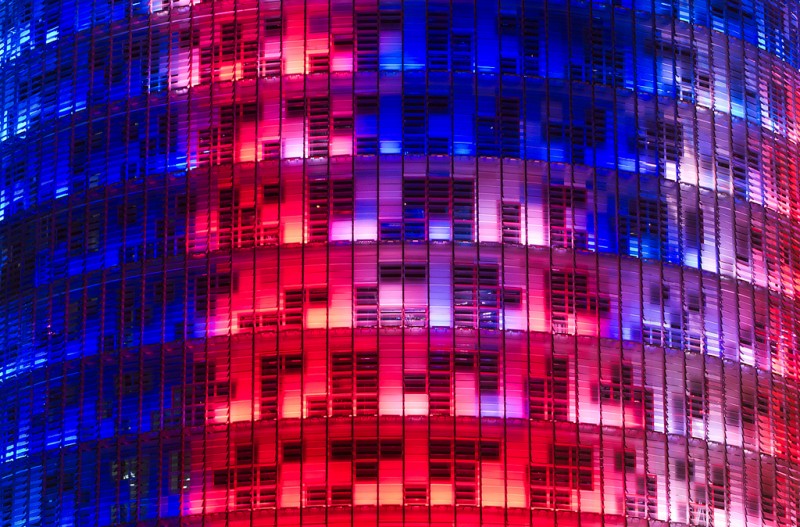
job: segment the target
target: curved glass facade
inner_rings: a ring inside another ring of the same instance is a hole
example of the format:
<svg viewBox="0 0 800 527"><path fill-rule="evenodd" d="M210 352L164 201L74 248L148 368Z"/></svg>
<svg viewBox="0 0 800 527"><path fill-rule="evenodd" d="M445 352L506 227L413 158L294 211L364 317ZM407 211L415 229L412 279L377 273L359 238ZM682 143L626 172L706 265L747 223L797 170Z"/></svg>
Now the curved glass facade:
<svg viewBox="0 0 800 527"><path fill-rule="evenodd" d="M0 5L0 401L0 526L484 525L556 526L689 525L699 526L796 525L800 514L800 145L800 4L795 0L556 1L552 0L5 0Z"/></svg>

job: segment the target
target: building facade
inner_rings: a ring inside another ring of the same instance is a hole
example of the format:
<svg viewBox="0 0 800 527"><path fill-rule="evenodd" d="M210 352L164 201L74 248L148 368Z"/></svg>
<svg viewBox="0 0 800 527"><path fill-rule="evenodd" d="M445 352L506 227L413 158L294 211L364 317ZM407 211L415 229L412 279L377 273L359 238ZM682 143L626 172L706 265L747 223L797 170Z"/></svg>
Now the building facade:
<svg viewBox="0 0 800 527"><path fill-rule="evenodd" d="M300 526L343 525L698 526L795 526L800 515L800 145L800 4L795 0L282 0L5 0L0 5L0 401L0 526Z"/></svg>

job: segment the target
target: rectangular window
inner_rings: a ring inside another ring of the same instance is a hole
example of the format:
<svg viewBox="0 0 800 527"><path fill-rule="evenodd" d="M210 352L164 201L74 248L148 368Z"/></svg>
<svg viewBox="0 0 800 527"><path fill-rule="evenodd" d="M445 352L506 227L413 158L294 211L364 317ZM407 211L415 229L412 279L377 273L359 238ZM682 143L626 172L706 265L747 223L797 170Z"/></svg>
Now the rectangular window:
<svg viewBox="0 0 800 527"><path fill-rule="evenodd" d="M309 155L312 157L326 157L329 153L330 123L330 101L328 97L309 97L307 106L308 110L308 141ZM324 66L327 70L327 57ZM312 63L312 71L314 66Z"/></svg>
<svg viewBox="0 0 800 527"><path fill-rule="evenodd" d="M303 320L304 293L302 288L298 288L294 289L286 289L284 296L284 306L283 321L284 325L301 325Z"/></svg>
<svg viewBox="0 0 800 527"><path fill-rule="evenodd" d="M378 323L378 288L369 286L357 286L355 293L355 323L357 327L377 327Z"/></svg>
<svg viewBox="0 0 800 527"><path fill-rule="evenodd" d="M520 243L521 224L521 205L518 203L508 203L506 202L502 204L502 240L504 244L516 244Z"/></svg>
<svg viewBox="0 0 800 527"><path fill-rule="evenodd" d="M451 400L452 372L451 355L449 351L443 350L430 350L429 355L428 369L429 375L429 403L431 415L451 415Z"/></svg>
<svg viewBox="0 0 800 527"><path fill-rule="evenodd" d="M427 45L428 61L429 67L433 70L443 70L447 71L449 67L448 51L449 45L450 21L450 13L446 6L436 3L430 3L428 8L427 17Z"/></svg>
<svg viewBox="0 0 800 527"><path fill-rule="evenodd" d="M356 47L356 63L358 71L363 71L376 70L378 66L378 17L376 13L365 13L356 13L355 25Z"/></svg>
<svg viewBox="0 0 800 527"><path fill-rule="evenodd" d="M417 177L414 178L408 177L403 178L403 212L405 239L409 241L424 241L426 238L426 222L427 218L426 211L426 179Z"/></svg>
<svg viewBox="0 0 800 527"><path fill-rule="evenodd" d="M260 390L261 399L260 412L261 419L274 419L278 417L278 356L261 357Z"/></svg>
<svg viewBox="0 0 800 527"><path fill-rule="evenodd" d="M425 281L427 277L427 266L423 263L380 263L380 282L398 282L402 281L411 282L418 282Z"/></svg>
<svg viewBox="0 0 800 527"><path fill-rule="evenodd" d="M570 327L571 317L576 314L585 314L606 313L609 309L608 299L599 296L589 288L589 279L586 274L574 272L552 271L550 278L551 314L553 322L553 327L562 331Z"/></svg>
<svg viewBox="0 0 800 527"><path fill-rule="evenodd" d="M569 402L568 398L569 374L569 363L567 357L551 357L548 366L548 375L544 377L531 377L529 381L529 392L530 418L544 420L567 420Z"/></svg>
<svg viewBox="0 0 800 527"><path fill-rule="evenodd" d="M472 242L474 238L475 204L475 191L473 179L454 179L453 184L453 212L454 234L454 241L459 242Z"/></svg>
<svg viewBox="0 0 800 527"><path fill-rule="evenodd" d="M308 199L309 205L309 212L308 237L310 242L328 242L329 214L328 215L329 206L329 190L328 179L322 180L313 180L309 182L309 195Z"/></svg>
<svg viewBox="0 0 800 527"><path fill-rule="evenodd" d="M332 351L330 360L331 376L330 401L332 416L348 416L352 415L353 407L353 353L349 350Z"/></svg>
<svg viewBox="0 0 800 527"><path fill-rule="evenodd" d="M354 185L352 179L332 180L332 189L331 193L332 199L332 204L331 211L333 215L340 216L346 216L351 217L354 209Z"/></svg>
<svg viewBox="0 0 800 527"><path fill-rule="evenodd" d="M549 219L551 248L570 248L583 249L587 248L588 239L585 227L579 220L579 214L586 214L587 201L587 193L586 189L555 185L549 188Z"/></svg>
<svg viewBox="0 0 800 527"><path fill-rule="evenodd" d="M356 393L355 402L357 415L377 415L378 406L378 356L377 351L371 351L369 352L358 352L356 355L356 370L355 374L356 384Z"/></svg>

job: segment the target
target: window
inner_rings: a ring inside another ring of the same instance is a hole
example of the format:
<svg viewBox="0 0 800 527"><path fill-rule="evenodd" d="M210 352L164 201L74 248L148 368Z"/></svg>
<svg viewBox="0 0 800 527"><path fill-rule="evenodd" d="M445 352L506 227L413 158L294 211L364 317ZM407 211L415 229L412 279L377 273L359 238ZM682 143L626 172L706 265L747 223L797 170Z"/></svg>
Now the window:
<svg viewBox="0 0 800 527"><path fill-rule="evenodd" d="M496 441L486 440L480 440L480 457L481 461L501 461L501 449L500 442Z"/></svg>
<svg viewBox="0 0 800 527"><path fill-rule="evenodd" d="M642 518L656 517L657 513L657 475L647 474L636 478L635 487L631 489L626 489L625 503L627 516Z"/></svg>
<svg viewBox="0 0 800 527"><path fill-rule="evenodd" d="M499 329L499 314L501 298L501 290L499 286L499 265L490 263L476 265L454 265L454 315L456 327L476 327L476 323L481 329Z"/></svg>
<svg viewBox="0 0 800 527"><path fill-rule="evenodd" d="M403 97L403 140L404 152L407 154L424 154L426 145L425 141L426 137L426 106L424 93L418 94L414 93L414 83L410 82L406 81L406 92ZM417 80L410 76L409 81ZM423 184L425 180L420 180Z"/></svg>
<svg viewBox="0 0 800 527"><path fill-rule="evenodd" d="M448 50L449 46L450 20L449 21L450 14L447 6L434 3L430 3L427 14L427 42L428 64L432 70L449 70Z"/></svg>
<svg viewBox="0 0 800 527"><path fill-rule="evenodd" d="M593 449L590 447L581 447L554 445L553 450L553 456L555 471L555 478L556 486L566 487L583 490L593 490L593 474L594 470L593 461Z"/></svg>
<svg viewBox="0 0 800 527"><path fill-rule="evenodd" d="M331 211L334 216L352 216L354 208L354 187L352 179L338 179L332 181L332 204Z"/></svg>
<svg viewBox="0 0 800 527"><path fill-rule="evenodd" d="M655 199L641 197L637 200L630 200L619 211L619 231L621 250L629 255L644 258L660 258L667 244L667 225L666 206Z"/></svg>
<svg viewBox="0 0 800 527"><path fill-rule="evenodd" d="M584 226L580 221L580 213L586 213L587 199L587 190L568 186L562 186L552 185L549 190L549 219L551 248L565 248L586 249L588 242L587 234Z"/></svg>
<svg viewBox="0 0 800 527"><path fill-rule="evenodd" d="M318 304L327 305L328 301L328 287L313 287L308 289L308 296L307 296L309 304Z"/></svg>
<svg viewBox="0 0 800 527"><path fill-rule="evenodd" d="M376 70L378 65L378 17L376 13L357 12L355 19L356 51L356 63L358 71L372 70Z"/></svg>
<svg viewBox="0 0 800 527"><path fill-rule="evenodd" d="M542 22L539 18L532 16L526 16L522 22L523 51L524 73L527 76L540 76L540 66L541 68L540 55L542 46L541 43Z"/></svg>
<svg viewBox="0 0 800 527"><path fill-rule="evenodd" d="M235 107L228 106L220 109L216 118L217 124L199 131L198 141L197 166L232 164L234 157L234 129Z"/></svg>
<svg viewBox="0 0 800 527"><path fill-rule="evenodd" d="M503 203L501 207L502 209L502 242L505 244L516 244L520 243L521 222L521 206L517 203Z"/></svg>
<svg viewBox="0 0 800 527"><path fill-rule="evenodd" d="M308 102L308 141L309 155L312 157L323 157L328 156L329 150L330 120L330 102L328 97L309 97ZM327 71L327 55L326 53L324 65L320 66L319 62L312 64L312 72L317 68L323 67Z"/></svg>
<svg viewBox="0 0 800 527"><path fill-rule="evenodd" d="M638 147L642 159L657 163L659 170L659 175L665 175L665 162L679 163L683 155L683 129L680 123L667 121L665 116L661 115L656 118L647 120L640 130L638 138Z"/></svg>
<svg viewBox="0 0 800 527"><path fill-rule="evenodd" d="M330 459L334 461L348 461L352 459L353 447L352 441L344 440L335 440L330 442Z"/></svg>
<svg viewBox="0 0 800 527"><path fill-rule="evenodd" d="M690 433L698 433L705 434L704 415L705 411L704 392L704 387L702 382L696 381L687 381L686 402L687 421Z"/></svg>
<svg viewBox="0 0 800 527"><path fill-rule="evenodd" d="M454 468L455 498L456 504L470 505L475 503L476 499L477 470L476 449L476 445L474 440L460 440L456 439L454 443Z"/></svg>
<svg viewBox="0 0 800 527"><path fill-rule="evenodd" d="M701 249L704 242L703 229L702 209L699 208L695 210L688 210L684 211L683 219L684 233L685 239L684 243L687 248L698 250ZM653 231L656 230L648 226L648 230Z"/></svg>
<svg viewBox="0 0 800 527"><path fill-rule="evenodd" d="M283 321L284 325L301 325L303 320L304 292L302 288L294 288L290 289L286 289L284 297L284 317Z"/></svg>
<svg viewBox="0 0 800 527"><path fill-rule="evenodd" d="M423 486L404 486L404 500L406 504L412 504L423 505L427 503L427 499L428 491L427 487Z"/></svg>
<svg viewBox="0 0 800 527"><path fill-rule="evenodd" d="M551 453L551 465L534 465L530 466L531 504L532 508L543 508L570 509L572 500L571 490L593 490L594 468L594 455L592 447L582 447L563 445L553 445Z"/></svg>
<svg viewBox="0 0 800 527"><path fill-rule="evenodd" d="M500 371L499 364L500 354L498 349L483 349L478 352L479 362L479 390L481 394L495 394L499 387L499 381Z"/></svg>
<svg viewBox="0 0 800 527"><path fill-rule="evenodd" d="M451 355L449 351L445 350L430 350L429 355L428 369L429 375L429 384L428 388L429 398L429 410L432 415L451 415L451 400L452 372Z"/></svg>
<svg viewBox="0 0 800 527"><path fill-rule="evenodd" d="M612 35L593 20L592 24L584 31L584 60L582 80L592 83L620 86L624 86L624 59L620 46L615 45Z"/></svg>
<svg viewBox="0 0 800 527"><path fill-rule="evenodd" d="M454 241L459 242L472 242L474 238L475 204L475 195L474 180L470 179L453 179L453 209Z"/></svg>
<svg viewBox="0 0 800 527"><path fill-rule="evenodd" d="M351 416L353 409L353 353L349 350L344 350L340 351L332 351L330 360L331 376L330 399L331 411L331 415L336 416Z"/></svg>
<svg viewBox="0 0 800 527"><path fill-rule="evenodd" d="M281 355L281 368L283 372L288 373L298 373L302 372L303 368L303 355L300 353L290 353Z"/></svg>
<svg viewBox="0 0 800 527"><path fill-rule="evenodd" d="M426 179L405 177L403 180L403 215L404 221L405 239L411 241L424 241L426 237Z"/></svg>
<svg viewBox="0 0 800 527"><path fill-rule="evenodd" d="M291 442L284 442L282 450L282 457L284 462L300 462L302 459L302 443L298 441L293 441Z"/></svg>
<svg viewBox="0 0 800 527"><path fill-rule="evenodd" d="M500 139L501 154L505 157L516 158L520 157L521 138L522 138L520 106L520 99L517 97L510 97L506 96L499 99Z"/></svg>
<svg viewBox="0 0 800 527"><path fill-rule="evenodd" d="M404 376L404 390L406 394L423 394L427 392L427 381L425 373L406 373Z"/></svg>
<svg viewBox="0 0 800 527"><path fill-rule="evenodd" d="M357 480L377 480L378 476L378 464L377 460L370 460L366 461L360 460L356 462L355 469L355 476Z"/></svg>
<svg viewBox="0 0 800 527"><path fill-rule="evenodd" d="M633 369L631 365L623 363L613 368L610 381L600 383L600 390L601 400L606 401L614 401L619 402L630 399L632 395L633 379Z"/></svg>
<svg viewBox="0 0 800 527"><path fill-rule="evenodd" d="M714 509L723 510L726 508L726 486L725 469L721 466L712 466L711 470L710 493L711 505Z"/></svg>
<svg viewBox="0 0 800 527"><path fill-rule="evenodd" d="M636 468L636 451L630 450L623 450L615 453L615 470L618 472L634 473Z"/></svg>
<svg viewBox="0 0 800 527"><path fill-rule="evenodd" d="M306 490L306 506L310 507L319 506L323 506L327 505L327 488L323 486L318 487L308 487Z"/></svg>
<svg viewBox="0 0 800 527"><path fill-rule="evenodd" d="M361 155L376 155L378 152L378 139L375 133L374 127L370 124L378 112L378 99L377 95L371 94L355 95L356 131L355 129L356 154ZM362 63L359 57L359 65ZM376 38L376 49L377 47L377 36Z"/></svg>
<svg viewBox="0 0 800 527"><path fill-rule="evenodd" d="M399 439L382 439L380 442L380 455L381 459L390 459L397 460L402 459L403 453L403 442Z"/></svg>
<svg viewBox="0 0 800 527"><path fill-rule="evenodd" d="M429 444L429 451L430 465L429 463L430 476L432 480L450 480L452 476L452 443L448 440L436 440L432 439Z"/></svg>
<svg viewBox="0 0 800 527"><path fill-rule="evenodd" d="M377 327L378 323L378 288L371 286L357 286L355 292L355 323L357 327Z"/></svg>
<svg viewBox="0 0 800 527"><path fill-rule="evenodd" d="M593 314L598 312L603 313L607 312L609 308L607 299L598 296L589 289L589 279L586 274L574 272L552 271L550 277L551 308L554 327L561 327L566 324L570 315L579 314Z"/></svg>
<svg viewBox="0 0 800 527"><path fill-rule="evenodd" d="M333 486L331 489L331 505L352 505L352 487L346 486Z"/></svg>
<svg viewBox="0 0 800 527"><path fill-rule="evenodd" d="M281 197L281 189L279 181L275 181L268 183L263 186L263 199L265 205L276 205L280 203Z"/></svg>
<svg viewBox="0 0 800 527"><path fill-rule="evenodd" d="M479 116L476 118L477 138L477 152L481 155L491 157L498 157L500 153L499 146L499 128L496 115L491 116Z"/></svg>
<svg viewBox="0 0 800 527"><path fill-rule="evenodd" d="M378 356L377 351L370 351L356 353L356 395L355 399L356 409L356 415L377 415L378 405Z"/></svg>
<svg viewBox="0 0 800 527"><path fill-rule="evenodd" d="M260 392L261 399L260 414L262 419L274 419L278 417L278 356L261 357Z"/></svg>
<svg viewBox="0 0 800 527"><path fill-rule="evenodd" d="M380 263L380 278L381 282L399 282L403 280L407 282L421 282L426 280L427 276L427 267L425 263Z"/></svg>
<svg viewBox="0 0 800 527"><path fill-rule="evenodd" d="M329 201L329 190L328 179L322 180L313 180L309 182L309 216L308 233L309 241L314 242L324 242L328 241L329 218L328 219Z"/></svg>
<svg viewBox="0 0 800 527"><path fill-rule="evenodd" d="M530 418L544 420L567 420L568 410L569 363L567 358L554 356L548 362L548 374L544 377L530 377L529 382L529 404Z"/></svg>

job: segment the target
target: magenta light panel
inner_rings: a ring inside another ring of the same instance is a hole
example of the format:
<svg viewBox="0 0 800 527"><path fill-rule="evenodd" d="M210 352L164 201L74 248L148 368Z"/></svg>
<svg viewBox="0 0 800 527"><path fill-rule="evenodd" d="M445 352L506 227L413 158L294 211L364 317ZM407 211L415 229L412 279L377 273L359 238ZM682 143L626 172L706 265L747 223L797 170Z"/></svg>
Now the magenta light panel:
<svg viewBox="0 0 800 527"><path fill-rule="evenodd" d="M492 526L557 527L795 526L800 516L800 3L791 0L3 0L0 14L0 527Z"/></svg>

